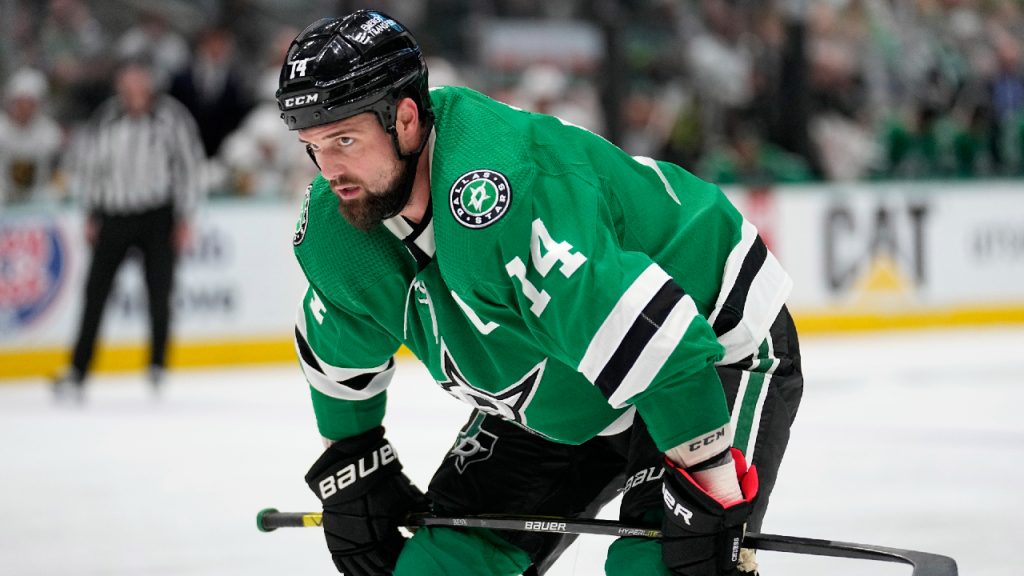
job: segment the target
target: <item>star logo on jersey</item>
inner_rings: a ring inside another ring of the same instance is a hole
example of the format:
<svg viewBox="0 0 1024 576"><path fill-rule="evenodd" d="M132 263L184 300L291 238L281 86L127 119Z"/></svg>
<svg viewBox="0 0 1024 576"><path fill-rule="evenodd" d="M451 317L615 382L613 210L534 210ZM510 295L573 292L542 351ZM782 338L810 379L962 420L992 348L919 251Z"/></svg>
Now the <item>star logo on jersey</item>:
<svg viewBox="0 0 1024 576"><path fill-rule="evenodd" d="M485 203L489 204L495 196L488 188L493 188L493 184L489 186L487 181L479 181L477 185L470 185L468 189L470 193L470 197L466 205L472 212L480 213L486 210Z"/></svg>
<svg viewBox="0 0 1024 576"><path fill-rule="evenodd" d="M446 392L483 413L494 415L521 425L527 426L525 412L530 404L543 375L547 360L546 358L530 370L520 380L497 392L491 392L475 387L470 383L456 363L442 337L441 342L441 360L446 380L437 382Z"/></svg>
<svg viewBox="0 0 1024 576"><path fill-rule="evenodd" d="M508 210L511 200L511 188L507 178L501 173L493 170L481 169L465 173L456 180L450 191L450 206L453 216L464 226L475 229L487 227L501 218Z"/></svg>

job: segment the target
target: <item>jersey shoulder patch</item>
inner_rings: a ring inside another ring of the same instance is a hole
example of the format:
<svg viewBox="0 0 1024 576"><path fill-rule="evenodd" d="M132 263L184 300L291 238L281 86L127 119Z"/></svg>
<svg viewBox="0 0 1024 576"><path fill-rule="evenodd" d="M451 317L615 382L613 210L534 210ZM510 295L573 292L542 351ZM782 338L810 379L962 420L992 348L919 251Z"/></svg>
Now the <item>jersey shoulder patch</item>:
<svg viewBox="0 0 1024 576"><path fill-rule="evenodd" d="M449 190L449 207L453 216L462 226L473 229L485 228L495 223L508 212L512 201L512 189L508 178L500 171L484 168L468 171L457 178Z"/></svg>

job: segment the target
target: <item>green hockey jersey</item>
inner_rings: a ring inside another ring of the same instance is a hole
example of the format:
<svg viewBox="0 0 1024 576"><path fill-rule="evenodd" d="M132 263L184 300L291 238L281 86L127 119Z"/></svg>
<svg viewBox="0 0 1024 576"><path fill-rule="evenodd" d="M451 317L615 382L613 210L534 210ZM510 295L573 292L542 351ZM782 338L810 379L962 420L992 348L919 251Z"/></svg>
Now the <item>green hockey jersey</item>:
<svg viewBox="0 0 1024 576"><path fill-rule="evenodd" d="M396 366L392 357L403 344L420 359L444 391L480 410L501 416L551 440L574 444L625 429L638 412L662 451L727 425L730 416L715 364L735 362L755 353L788 294L792 282L755 232L719 190L676 165L628 155L597 135L549 116L518 110L466 88L446 87L430 92L436 120L429 147L431 202L423 221L415 225L398 216L365 233L353 227L338 212L338 200L322 177L312 182L295 235L295 254L310 284L297 317L296 346L310 387L319 430L326 439L341 439L378 425L384 419L386 388Z"/></svg>

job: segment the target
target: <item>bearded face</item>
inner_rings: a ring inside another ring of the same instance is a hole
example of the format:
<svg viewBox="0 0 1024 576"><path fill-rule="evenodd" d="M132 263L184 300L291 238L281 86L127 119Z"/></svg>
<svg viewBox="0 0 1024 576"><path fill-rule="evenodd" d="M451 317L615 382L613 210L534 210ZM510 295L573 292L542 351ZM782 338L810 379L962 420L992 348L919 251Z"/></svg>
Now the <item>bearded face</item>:
<svg viewBox="0 0 1024 576"><path fill-rule="evenodd" d="M339 197L339 212L347 221L360 230L369 231L385 219L393 216L403 209L408 200L416 165L408 159L400 161L396 156L391 163L381 169L371 183L354 182L345 178L335 179L330 182L332 188ZM343 191L354 187L362 188L363 193L351 198L345 198Z"/></svg>
<svg viewBox="0 0 1024 576"><path fill-rule="evenodd" d="M407 98L400 107L400 116L406 120L397 124L394 132L386 130L373 112L364 112L339 121L299 130L299 141L306 145L307 152L317 165L338 200L338 210L345 219L358 229L369 231L386 219L396 215L405 209L410 197L422 146L412 154L397 150L399 133L409 129L410 120L415 120L415 104Z"/></svg>

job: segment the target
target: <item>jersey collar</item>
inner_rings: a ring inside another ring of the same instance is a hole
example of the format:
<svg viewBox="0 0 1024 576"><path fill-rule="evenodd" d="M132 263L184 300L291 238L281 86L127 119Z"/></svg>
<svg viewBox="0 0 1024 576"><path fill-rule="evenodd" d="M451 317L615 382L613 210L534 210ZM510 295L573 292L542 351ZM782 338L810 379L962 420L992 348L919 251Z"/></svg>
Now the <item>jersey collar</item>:
<svg viewBox="0 0 1024 576"><path fill-rule="evenodd" d="M407 249L417 262L418 269L422 270L435 257L436 249L432 213L432 200L430 198L424 217L420 223L416 224L399 215L383 220L383 225L394 235L401 240ZM433 167L433 156L435 140L435 132L432 128L427 144L426 151L428 155L428 167Z"/></svg>

